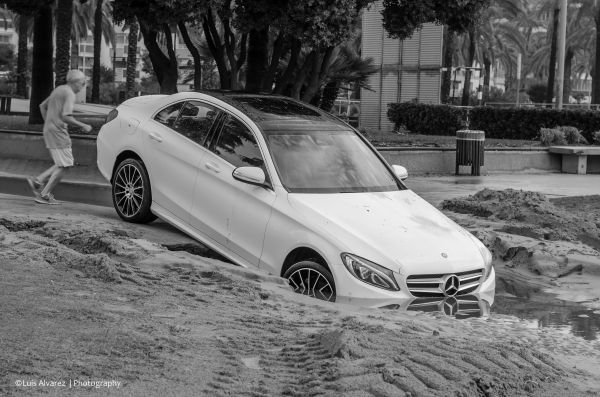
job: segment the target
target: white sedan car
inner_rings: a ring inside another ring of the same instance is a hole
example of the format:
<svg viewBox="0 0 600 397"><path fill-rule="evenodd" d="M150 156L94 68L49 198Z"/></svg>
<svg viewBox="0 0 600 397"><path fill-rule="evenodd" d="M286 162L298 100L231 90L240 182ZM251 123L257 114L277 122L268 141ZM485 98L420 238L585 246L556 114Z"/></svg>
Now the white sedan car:
<svg viewBox="0 0 600 397"><path fill-rule="evenodd" d="M114 206L120 218L132 222L150 222L158 216L241 266L259 268L287 279L296 292L325 300L387 301L428 297L441 298L475 294L493 297L495 279L491 254L481 242L406 187L401 180L407 177L405 168L388 164L360 133L338 119L318 109L285 97L232 93L186 93L137 97L126 101L110 113L98 136L98 167L105 178L111 182Z"/></svg>

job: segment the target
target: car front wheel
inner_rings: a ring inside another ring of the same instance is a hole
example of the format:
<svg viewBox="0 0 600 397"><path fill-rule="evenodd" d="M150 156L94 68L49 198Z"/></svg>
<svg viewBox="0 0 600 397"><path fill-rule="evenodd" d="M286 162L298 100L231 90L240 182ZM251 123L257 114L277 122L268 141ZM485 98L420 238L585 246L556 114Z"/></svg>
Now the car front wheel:
<svg viewBox="0 0 600 397"><path fill-rule="evenodd" d="M282 277L287 278L289 285L293 288L295 292L322 300L334 302L336 298L335 286L331 272L321 264L311 261L301 261L288 268Z"/></svg>
<svg viewBox="0 0 600 397"><path fill-rule="evenodd" d="M139 160L130 158L124 160L118 165L113 179L112 188L112 198L114 207L121 218L126 221L136 223L148 223L157 218L150 210L151 198L150 181L146 169Z"/></svg>

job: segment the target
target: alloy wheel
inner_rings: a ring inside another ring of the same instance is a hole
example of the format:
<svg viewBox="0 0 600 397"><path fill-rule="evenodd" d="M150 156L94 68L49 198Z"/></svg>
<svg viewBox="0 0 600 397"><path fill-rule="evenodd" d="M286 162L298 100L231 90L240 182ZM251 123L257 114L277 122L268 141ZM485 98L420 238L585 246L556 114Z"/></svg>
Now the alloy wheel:
<svg viewBox="0 0 600 397"><path fill-rule="evenodd" d="M142 206L144 189L143 178L138 168L131 164L126 164L120 168L115 178L114 187L115 204L120 212L127 217L131 217L137 214L140 210Z"/></svg>
<svg viewBox="0 0 600 397"><path fill-rule="evenodd" d="M288 278L289 285L294 288L294 292L327 301L331 301L335 299L335 290L324 275L315 269L307 268L302 268L293 272Z"/></svg>

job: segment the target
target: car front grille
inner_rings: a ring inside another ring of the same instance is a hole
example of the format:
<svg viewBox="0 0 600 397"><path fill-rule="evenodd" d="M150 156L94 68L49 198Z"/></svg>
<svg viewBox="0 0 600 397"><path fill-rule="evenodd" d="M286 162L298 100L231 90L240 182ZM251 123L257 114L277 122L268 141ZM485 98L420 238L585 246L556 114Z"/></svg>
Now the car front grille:
<svg viewBox="0 0 600 397"><path fill-rule="evenodd" d="M458 290L455 295L465 295L476 291L481 283L483 275L483 269L475 270L451 274L408 275L406 282L410 293L416 297L441 297L448 296L444 291L444 284L450 277L454 276L458 277L459 283Z"/></svg>
<svg viewBox="0 0 600 397"><path fill-rule="evenodd" d="M463 296L451 297L439 297L417 298L408 306L407 311L438 312L459 318L481 317L483 314L479 299L472 295L461 295Z"/></svg>

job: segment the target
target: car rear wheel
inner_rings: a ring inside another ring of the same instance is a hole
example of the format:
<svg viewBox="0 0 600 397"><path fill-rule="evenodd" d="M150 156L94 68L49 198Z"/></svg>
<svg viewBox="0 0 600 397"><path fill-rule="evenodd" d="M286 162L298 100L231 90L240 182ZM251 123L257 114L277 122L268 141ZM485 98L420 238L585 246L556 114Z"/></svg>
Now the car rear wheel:
<svg viewBox="0 0 600 397"><path fill-rule="evenodd" d="M115 172L112 185L112 198L114 207L120 217L126 221L136 223L148 223L157 218L150 210L151 198L150 181L146 169L139 160L130 158L122 161L118 166Z"/></svg>
<svg viewBox="0 0 600 397"><path fill-rule="evenodd" d="M335 286L331 272L321 264L311 261L301 261L288 268L282 277L287 278L289 285L293 288L295 292L322 300L334 302L336 298Z"/></svg>

